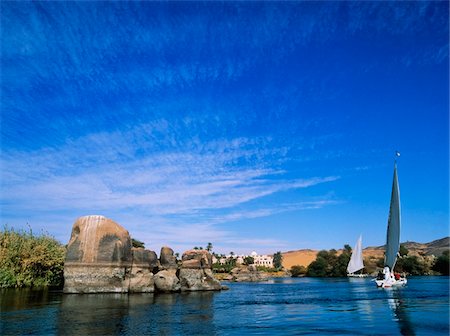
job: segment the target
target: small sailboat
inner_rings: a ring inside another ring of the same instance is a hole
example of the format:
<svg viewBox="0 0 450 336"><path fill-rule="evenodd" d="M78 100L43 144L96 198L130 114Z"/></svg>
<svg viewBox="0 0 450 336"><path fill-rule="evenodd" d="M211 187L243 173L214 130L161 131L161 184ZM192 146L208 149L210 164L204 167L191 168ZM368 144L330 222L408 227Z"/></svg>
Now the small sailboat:
<svg viewBox="0 0 450 336"><path fill-rule="evenodd" d="M393 286L406 285L407 281L406 277L402 277L398 274L394 273L394 269L400 247L400 226L401 222L400 199L400 195L397 171L397 165L395 160L394 168L394 172L391 196L390 207L388 222L386 248L383 272L375 279L374 279L378 287L388 288ZM398 151L395 155L399 156Z"/></svg>
<svg viewBox="0 0 450 336"><path fill-rule="evenodd" d="M360 273L354 273L361 270L365 267L364 266L362 252L362 236L360 236L356 243L356 244L353 250L352 249L352 254L349 262L347 267L348 277L365 277L368 275Z"/></svg>

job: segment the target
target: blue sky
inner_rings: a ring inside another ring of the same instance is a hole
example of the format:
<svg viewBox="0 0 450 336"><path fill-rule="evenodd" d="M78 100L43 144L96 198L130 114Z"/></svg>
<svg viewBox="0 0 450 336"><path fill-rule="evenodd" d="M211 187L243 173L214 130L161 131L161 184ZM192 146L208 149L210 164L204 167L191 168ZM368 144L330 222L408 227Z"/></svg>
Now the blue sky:
<svg viewBox="0 0 450 336"><path fill-rule="evenodd" d="M395 150L402 152L398 164L403 219L402 240L426 242L449 235L449 112L448 2L146 2L1 2L1 225L47 232L66 244L76 217L99 213L120 223L135 237L157 252L165 244L179 252L211 242L217 252L266 253L306 248L338 248L348 243L353 245L360 233L365 246L384 244Z"/></svg>

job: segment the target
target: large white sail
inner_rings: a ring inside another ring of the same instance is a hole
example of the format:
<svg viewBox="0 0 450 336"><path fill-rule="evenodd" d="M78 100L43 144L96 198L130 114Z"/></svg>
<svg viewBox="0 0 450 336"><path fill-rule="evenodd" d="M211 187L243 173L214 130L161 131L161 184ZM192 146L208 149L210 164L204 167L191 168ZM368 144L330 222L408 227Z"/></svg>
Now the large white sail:
<svg viewBox="0 0 450 336"><path fill-rule="evenodd" d="M347 272L351 274L356 272L364 267L362 253L362 236L360 236L352 252L351 258L348 265L347 270Z"/></svg>
<svg viewBox="0 0 450 336"><path fill-rule="evenodd" d="M386 244L385 265L392 271L395 265L400 246L400 223L401 219L400 208L400 196L398 180L397 173L397 167L395 164L394 171L390 207L388 222L387 237Z"/></svg>

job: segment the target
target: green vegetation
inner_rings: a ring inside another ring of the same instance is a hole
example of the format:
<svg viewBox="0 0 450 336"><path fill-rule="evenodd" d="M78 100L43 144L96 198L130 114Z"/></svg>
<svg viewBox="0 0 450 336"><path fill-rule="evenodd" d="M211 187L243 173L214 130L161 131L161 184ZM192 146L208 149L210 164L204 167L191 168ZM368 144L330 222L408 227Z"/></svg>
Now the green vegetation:
<svg viewBox="0 0 450 336"><path fill-rule="evenodd" d="M290 270L292 278L293 277L297 277L305 275L307 270L306 267L299 265L293 265Z"/></svg>
<svg viewBox="0 0 450 336"><path fill-rule="evenodd" d="M439 273L443 275L449 275L450 262L449 255L450 250L446 250L442 255L437 258L432 268L434 271Z"/></svg>
<svg viewBox="0 0 450 336"><path fill-rule="evenodd" d="M132 247L137 248L145 248L145 246L143 242L136 239L132 238Z"/></svg>
<svg viewBox="0 0 450 336"><path fill-rule="evenodd" d="M409 252L407 248L402 244L400 246L399 252L400 256L406 256Z"/></svg>
<svg viewBox="0 0 450 336"><path fill-rule="evenodd" d="M226 259L225 264L221 264L218 262L214 263L212 266L212 270L217 273L230 273L232 269L236 267L236 259L235 259L231 257Z"/></svg>
<svg viewBox="0 0 450 336"><path fill-rule="evenodd" d="M409 275L420 275L429 274L430 269L424 261L423 258L419 258L418 256L406 256L398 258L398 259L396 264L394 270L400 273L405 273Z"/></svg>
<svg viewBox="0 0 450 336"><path fill-rule="evenodd" d="M32 231L28 232L21 231L17 232L6 227L0 233L0 287L44 287L48 286L57 287L61 287L63 283L63 274L65 254L65 248L53 238L45 234L38 236L33 235Z"/></svg>
<svg viewBox="0 0 450 336"><path fill-rule="evenodd" d="M206 250L209 252L211 252L213 248L213 246L211 242L208 242L207 245Z"/></svg>
<svg viewBox="0 0 450 336"><path fill-rule="evenodd" d="M306 275L313 277L341 277L346 276L347 272L346 270L351 254L351 248L349 245L345 245L342 253L338 257L337 251L333 249L329 251L323 250L318 253L315 261L312 262L307 268Z"/></svg>
<svg viewBox="0 0 450 336"><path fill-rule="evenodd" d="M434 261L432 257L428 257L422 254L418 255L409 255L409 250L402 244L400 247L399 254L400 256L397 260L395 267L395 271L400 273L404 273L408 275L426 275L433 273L431 271ZM384 267L384 259L381 259L378 265L382 265L379 268Z"/></svg>
<svg viewBox="0 0 450 336"><path fill-rule="evenodd" d="M440 257L436 258L422 254L410 255L408 250L405 246L401 245L399 254L400 255L395 266L395 272L404 273L408 275L423 275L436 274L449 275L449 251L445 251ZM352 249L349 245L345 245L342 253L338 255L337 251L333 249L329 251L323 250L318 253L316 259L306 269L306 276L317 277L343 277L347 274L346 270L351 254ZM365 273L372 274L376 272L384 267L384 258L367 257L364 261L365 269ZM291 267L291 273L293 277L302 275L303 270L298 266Z"/></svg>
<svg viewBox="0 0 450 336"><path fill-rule="evenodd" d="M261 272L275 273L279 271L279 269L274 267L275 268L271 268L266 266L256 266L256 269Z"/></svg>
<svg viewBox="0 0 450 336"><path fill-rule="evenodd" d="M254 264L254 258L250 256L248 256L244 258L244 263L245 265L249 265Z"/></svg>
<svg viewBox="0 0 450 336"><path fill-rule="evenodd" d="M273 256L273 264L276 269L279 270L282 268L282 259L283 259L282 255L280 251L277 251Z"/></svg>

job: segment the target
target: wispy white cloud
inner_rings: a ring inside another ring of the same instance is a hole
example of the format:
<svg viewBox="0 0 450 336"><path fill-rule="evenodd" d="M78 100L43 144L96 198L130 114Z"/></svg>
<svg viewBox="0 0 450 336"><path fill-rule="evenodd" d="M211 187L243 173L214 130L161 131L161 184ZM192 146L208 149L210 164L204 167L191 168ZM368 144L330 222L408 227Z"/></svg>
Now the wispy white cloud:
<svg viewBox="0 0 450 336"><path fill-rule="evenodd" d="M332 177L286 180L281 179L283 171L269 166L264 161L264 157L272 154L278 150L259 150L260 141L251 140L243 138L206 143L199 146L188 147L188 151L149 152L141 158L128 161L127 157L133 157L139 149L145 148L146 142L136 141L137 136L114 133L110 135L103 134L93 135L71 142L60 148L46 149L32 153L23 153L11 152L4 156L2 163L7 199L34 209L42 209L51 204L53 208L64 208L68 206L82 210L92 208L102 210L117 208L141 207L146 211L157 214L189 213L201 209L218 209L231 207L278 192L298 188L304 188L337 179ZM142 127L132 133L140 133Z"/></svg>
<svg viewBox="0 0 450 336"><path fill-rule="evenodd" d="M140 125L126 132L103 132L67 141L63 146L45 148L34 152L6 151L2 157L2 187L3 221L16 222L12 213L22 213L24 218L43 220L45 214L67 212L68 223L62 223L62 216L49 223L69 226L76 216L97 213L107 215L112 214L125 221L124 226L144 239L167 242L179 247L190 247L200 241L237 241L239 237L231 231L221 228L222 224L244 219L265 217L281 212L326 206L331 200L314 201L295 204L281 204L276 207L246 207L249 203L277 193L304 188L336 180L335 176L300 178L287 178L286 171L274 163L273 157L283 156L285 151L270 144L270 139L248 138L221 139L201 142L186 140L177 140L176 145L172 147L172 139L177 137L164 119L151 124ZM160 142L157 149L151 144L155 138ZM161 137L161 129L167 133Z"/></svg>

